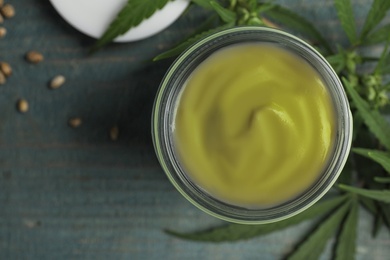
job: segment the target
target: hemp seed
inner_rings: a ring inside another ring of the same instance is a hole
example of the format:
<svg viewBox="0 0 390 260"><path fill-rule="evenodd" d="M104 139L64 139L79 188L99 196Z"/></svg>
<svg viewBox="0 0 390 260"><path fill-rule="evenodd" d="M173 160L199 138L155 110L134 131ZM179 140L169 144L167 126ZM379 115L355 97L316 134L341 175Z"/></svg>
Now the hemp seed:
<svg viewBox="0 0 390 260"><path fill-rule="evenodd" d="M65 82L65 77L61 75L58 75L56 76L51 80L50 85L49 85L51 89L57 89L62 86Z"/></svg>
<svg viewBox="0 0 390 260"><path fill-rule="evenodd" d="M75 118L70 118L68 121L68 125L73 128L79 128L77 127L81 126L82 122L82 119L78 117L73 117Z"/></svg>
<svg viewBox="0 0 390 260"><path fill-rule="evenodd" d="M3 76L8 77L12 75L12 69L10 65L6 62L0 62L0 71L5 75Z"/></svg>
<svg viewBox="0 0 390 260"><path fill-rule="evenodd" d="M7 32L6 28L2 27L0 27L0 38L4 38L7 33Z"/></svg>
<svg viewBox="0 0 390 260"><path fill-rule="evenodd" d="M28 100L23 99L19 99L17 103L17 109L20 111L18 112L25 113L29 110L29 105L27 101Z"/></svg>
<svg viewBox="0 0 390 260"><path fill-rule="evenodd" d="M117 141L119 137L119 128L117 126L113 126L110 130L109 133L110 139L113 141Z"/></svg>
<svg viewBox="0 0 390 260"><path fill-rule="evenodd" d="M2 6L0 10L2 15L6 18L13 18L11 17L15 16L15 11L14 7L10 4L6 4Z"/></svg>
<svg viewBox="0 0 390 260"><path fill-rule="evenodd" d="M2 74L4 73L0 71L0 85L2 85L6 83L6 78L4 74Z"/></svg>
<svg viewBox="0 0 390 260"><path fill-rule="evenodd" d="M40 53L36 51L28 51L26 55L26 59L28 62L36 64L39 63L44 60L44 56Z"/></svg>

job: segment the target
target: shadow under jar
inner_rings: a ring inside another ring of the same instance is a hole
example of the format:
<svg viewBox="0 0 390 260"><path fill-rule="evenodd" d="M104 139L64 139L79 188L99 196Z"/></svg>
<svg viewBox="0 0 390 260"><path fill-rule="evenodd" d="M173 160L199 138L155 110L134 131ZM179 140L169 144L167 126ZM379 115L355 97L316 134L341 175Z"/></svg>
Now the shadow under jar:
<svg viewBox="0 0 390 260"><path fill-rule="evenodd" d="M300 39L282 31L259 27L238 27L219 32L202 39L190 47L175 61L166 74L156 96L152 118L152 136L158 160L171 182L182 195L203 211L227 221L246 224L259 224L279 221L297 214L308 208L321 198L332 186L341 172L350 151L352 132L352 118L347 98L337 75L324 58L312 47Z"/></svg>

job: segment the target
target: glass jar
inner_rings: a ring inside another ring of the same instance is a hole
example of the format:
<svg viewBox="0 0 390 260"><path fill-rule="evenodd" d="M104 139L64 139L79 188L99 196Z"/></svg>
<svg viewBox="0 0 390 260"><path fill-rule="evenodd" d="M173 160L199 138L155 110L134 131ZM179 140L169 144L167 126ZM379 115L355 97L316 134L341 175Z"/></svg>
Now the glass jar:
<svg viewBox="0 0 390 260"><path fill-rule="evenodd" d="M325 59L311 46L297 37L282 31L263 27L237 27L213 34L199 41L190 47L178 57L166 74L159 88L155 101L152 118L152 137L158 160L169 179L179 192L194 205L209 214L227 221L246 224L263 224L282 220L297 214L310 207L324 195L333 185L344 167L350 150L352 134L352 117L347 98L342 85L336 73ZM219 200L209 194L191 180L181 163L174 144L175 110L177 106L181 91L185 85L186 81L196 67L212 54L225 47L242 43L266 43L283 48L299 56L309 64L318 72L327 88L333 104L335 113L335 136L334 145L329 159L317 181L299 196L281 204L265 208L250 208L230 204Z"/></svg>

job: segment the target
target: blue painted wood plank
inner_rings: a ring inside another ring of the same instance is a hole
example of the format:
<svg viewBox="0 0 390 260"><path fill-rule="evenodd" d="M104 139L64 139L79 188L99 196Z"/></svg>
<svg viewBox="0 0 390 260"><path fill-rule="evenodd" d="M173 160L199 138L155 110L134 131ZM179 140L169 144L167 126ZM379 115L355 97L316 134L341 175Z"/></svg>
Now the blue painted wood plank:
<svg viewBox="0 0 390 260"><path fill-rule="evenodd" d="M198 23L206 17L207 13L198 9L181 19L167 30L149 39L129 44L114 44L92 56L88 56L88 48L94 41L75 30L58 15L48 1L36 0L8 0L15 6L17 14L13 19L5 21L4 25L8 30L7 36L0 41L0 59L9 62L14 70L14 74L5 85L0 87L0 259L266 259L279 259L291 250L295 244L310 227L309 222L263 237L236 243L208 244L183 241L168 236L162 231L167 228L185 231L197 230L221 224L222 222L203 213L186 201L171 185L161 169L154 154L150 131L150 116L154 97L160 81L172 60L152 63L150 59L192 32ZM279 2L294 9L315 23L330 39L345 42L346 38L338 26L331 1L284 1ZM383 231L375 241L369 236L372 218L363 210L360 217L357 259L387 259L390 254L390 235ZM24 59L25 52L34 49L44 53L45 61L37 65L27 64ZM361 24L370 0L354 1L357 22ZM63 74L68 81L59 90L49 90L48 81L57 74ZM21 96L30 102L30 111L22 115L16 111L15 104ZM67 126L67 120L75 115L83 118L83 125L76 130ZM109 141L108 129L115 124L119 126L120 136L117 142ZM332 241L322 259L329 259Z"/></svg>

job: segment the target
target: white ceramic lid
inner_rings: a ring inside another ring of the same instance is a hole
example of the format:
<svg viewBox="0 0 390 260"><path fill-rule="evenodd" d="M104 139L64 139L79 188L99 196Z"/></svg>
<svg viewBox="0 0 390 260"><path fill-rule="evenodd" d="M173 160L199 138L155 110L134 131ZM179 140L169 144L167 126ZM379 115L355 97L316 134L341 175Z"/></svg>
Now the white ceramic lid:
<svg viewBox="0 0 390 260"><path fill-rule="evenodd" d="M111 22L127 2L127 0L50 0L53 5L58 12L67 22L80 31L89 36L96 38L100 38ZM156 34L171 25L184 11L189 4L189 0L174 0L176 1L171 1L162 9L156 12L153 16L148 19L143 21L140 25L131 29L125 34L120 36L115 39L116 42L124 42L140 40Z"/></svg>

